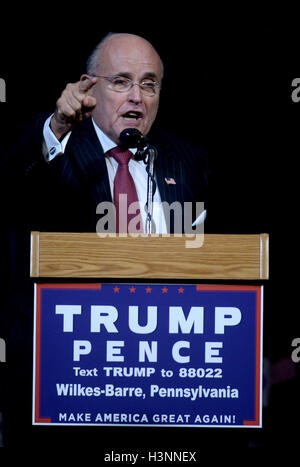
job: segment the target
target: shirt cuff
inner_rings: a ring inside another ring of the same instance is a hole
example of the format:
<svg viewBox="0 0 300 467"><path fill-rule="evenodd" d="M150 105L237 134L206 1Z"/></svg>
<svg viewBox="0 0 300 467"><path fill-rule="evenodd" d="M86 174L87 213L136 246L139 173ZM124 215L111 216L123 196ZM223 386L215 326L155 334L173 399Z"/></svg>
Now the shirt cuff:
<svg viewBox="0 0 300 467"><path fill-rule="evenodd" d="M50 123L53 113L45 122L43 130L44 143L43 148L43 153L45 158L47 162L51 161L60 154L64 153L66 145L71 134L71 131L67 133L64 137L62 141L59 141L51 130Z"/></svg>

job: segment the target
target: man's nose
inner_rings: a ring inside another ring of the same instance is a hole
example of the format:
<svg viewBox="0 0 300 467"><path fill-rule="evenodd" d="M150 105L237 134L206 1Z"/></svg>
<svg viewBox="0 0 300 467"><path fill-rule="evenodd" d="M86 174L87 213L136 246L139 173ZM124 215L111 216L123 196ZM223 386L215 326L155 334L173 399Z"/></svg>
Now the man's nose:
<svg viewBox="0 0 300 467"><path fill-rule="evenodd" d="M136 104L141 102L142 100L142 91L140 87L137 83L133 83L133 84L128 94L128 100Z"/></svg>

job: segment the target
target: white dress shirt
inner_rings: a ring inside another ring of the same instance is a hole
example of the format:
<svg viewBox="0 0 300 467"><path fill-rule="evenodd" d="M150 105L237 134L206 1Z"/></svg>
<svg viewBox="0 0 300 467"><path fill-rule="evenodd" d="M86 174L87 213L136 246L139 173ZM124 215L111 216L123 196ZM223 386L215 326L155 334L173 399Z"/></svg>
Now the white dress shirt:
<svg viewBox="0 0 300 467"><path fill-rule="evenodd" d="M146 171L146 166L144 162L130 159L128 167L133 179L135 183L138 199L140 203L140 208L144 229L145 231L146 217L146 211L145 207L147 199L147 179L148 175ZM45 122L43 131L44 141L44 154L47 161L50 162L58 155L64 153L68 141L71 134L71 131L67 133L61 142L56 138L50 127L51 115ZM103 150L105 156L112 198L113 200L113 194L114 180L118 165L117 161L112 157L107 154L116 145L97 125L93 119L92 120L93 124ZM154 195L153 204L153 213L152 217L156 227L155 230L156 233L165 234L167 233L167 229L159 192L158 187L157 187ZM136 149L132 147L131 151L135 154Z"/></svg>

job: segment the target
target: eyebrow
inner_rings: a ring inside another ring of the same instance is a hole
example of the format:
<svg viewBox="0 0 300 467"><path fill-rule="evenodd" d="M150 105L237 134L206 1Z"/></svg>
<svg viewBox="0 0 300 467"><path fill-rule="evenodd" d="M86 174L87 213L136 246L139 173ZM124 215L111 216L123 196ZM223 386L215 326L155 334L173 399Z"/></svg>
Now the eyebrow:
<svg viewBox="0 0 300 467"><path fill-rule="evenodd" d="M141 79L149 78L153 78L157 81L158 81L158 77L157 77L156 73L149 71L144 73ZM132 73L128 72L124 72L120 71L120 72L114 74L113 76L122 76L127 78L132 79Z"/></svg>

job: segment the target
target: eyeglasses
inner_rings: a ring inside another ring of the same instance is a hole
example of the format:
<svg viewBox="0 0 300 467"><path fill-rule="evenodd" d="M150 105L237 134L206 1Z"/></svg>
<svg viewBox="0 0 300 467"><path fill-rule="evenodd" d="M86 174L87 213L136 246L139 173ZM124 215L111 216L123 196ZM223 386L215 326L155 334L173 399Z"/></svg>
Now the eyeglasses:
<svg viewBox="0 0 300 467"><path fill-rule="evenodd" d="M116 92L126 92L130 90L134 85L138 85L144 94L150 96L154 96L158 91L160 84L158 81L154 81L149 78L145 78L141 83L135 83L132 79L122 76L102 76L93 74L94 77L102 78L108 81L108 88Z"/></svg>

